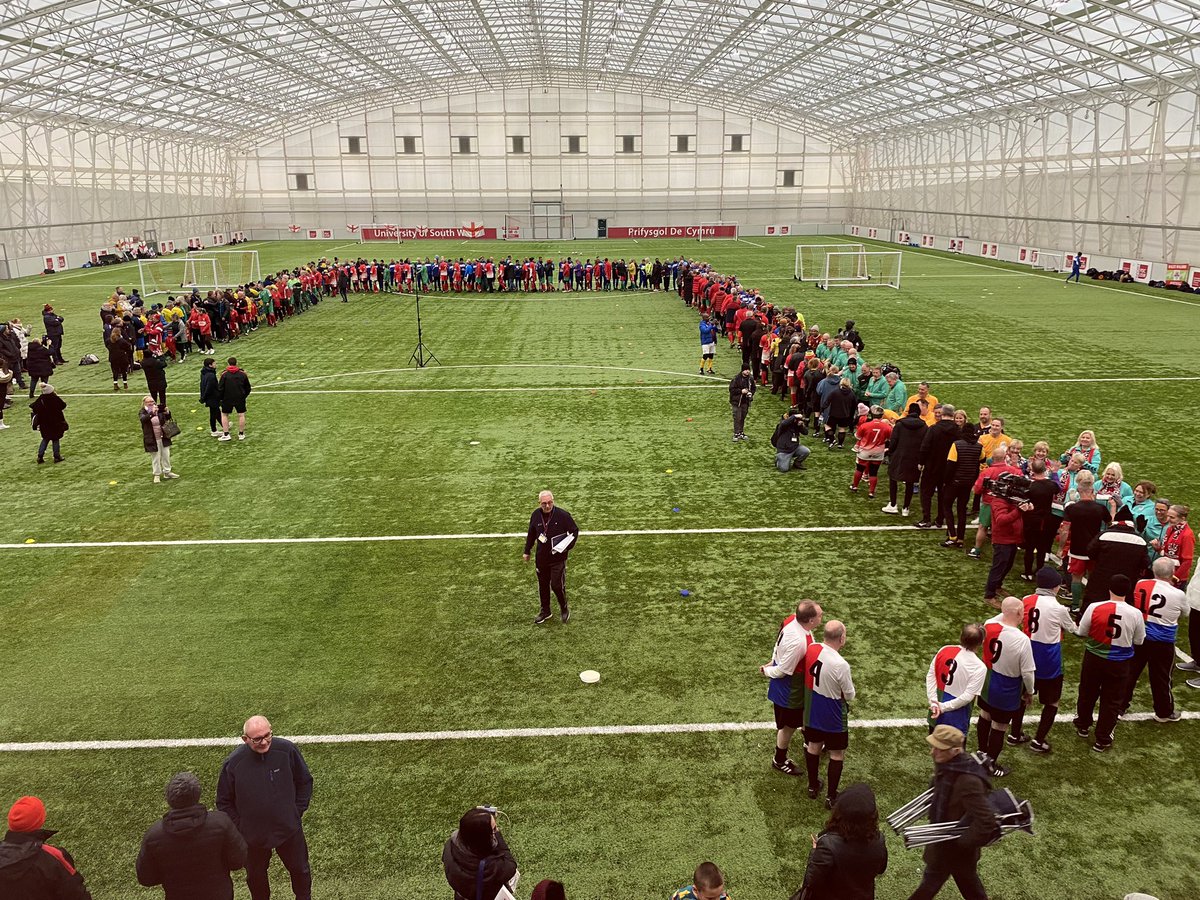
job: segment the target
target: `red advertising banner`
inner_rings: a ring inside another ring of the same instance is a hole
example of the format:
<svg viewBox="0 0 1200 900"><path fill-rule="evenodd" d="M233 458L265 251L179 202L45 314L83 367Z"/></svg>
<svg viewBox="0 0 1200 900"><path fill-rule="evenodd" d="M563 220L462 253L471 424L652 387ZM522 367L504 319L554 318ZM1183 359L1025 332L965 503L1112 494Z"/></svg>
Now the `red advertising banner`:
<svg viewBox="0 0 1200 900"><path fill-rule="evenodd" d="M1195 289L1200 289L1200 268L1192 272L1191 282L1191 286Z"/></svg>
<svg viewBox="0 0 1200 900"><path fill-rule="evenodd" d="M948 249L951 252L962 253L964 250L965 238L949 238Z"/></svg>
<svg viewBox="0 0 1200 900"><path fill-rule="evenodd" d="M696 225L682 226L608 226L607 237L613 239L695 238L704 237L722 237L737 238L737 225L725 225L703 226Z"/></svg>
<svg viewBox="0 0 1200 900"><path fill-rule="evenodd" d="M852 236L861 236L861 230L860 226L855 225L851 227L851 232L850 232Z"/></svg>
<svg viewBox="0 0 1200 900"><path fill-rule="evenodd" d="M473 239L484 239L493 240L497 239L497 230L472 223L468 226L424 227L413 227L390 225L359 225L359 234L363 241L375 240L390 241L402 240ZM608 232L612 236L613 228Z"/></svg>
<svg viewBox="0 0 1200 900"><path fill-rule="evenodd" d="M1189 264L1175 263L1168 263L1166 266L1167 275L1165 280L1167 284L1182 284L1186 282L1191 268Z"/></svg>

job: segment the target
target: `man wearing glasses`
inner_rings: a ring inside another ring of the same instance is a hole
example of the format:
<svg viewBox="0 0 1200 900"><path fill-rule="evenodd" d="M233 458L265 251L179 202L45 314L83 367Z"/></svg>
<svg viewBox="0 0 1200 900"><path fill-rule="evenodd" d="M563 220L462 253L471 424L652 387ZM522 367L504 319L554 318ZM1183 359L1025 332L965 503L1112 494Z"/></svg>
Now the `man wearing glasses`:
<svg viewBox="0 0 1200 900"><path fill-rule="evenodd" d="M566 510L555 506L553 493L546 489L539 494L539 508L532 513L522 558L527 563L535 546L535 563L539 585L540 611L533 623L539 626L551 618L550 594L552 590L558 601L562 623L567 624L571 614L565 590L565 577L568 553L578 537L579 530L571 515Z"/></svg>
<svg viewBox="0 0 1200 900"><path fill-rule="evenodd" d="M246 867L248 887L253 900L268 900L270 893L267 871L272 851L276 852L289 873L296 900L311 900L311 871L301 819L311 800L314 780L298 748L291 741L273 737L270 723L264 716L253 716L245 722L242 736L243 744L227 757L221 769L217 789L217 808L231 818L248 844Z"/></svg>

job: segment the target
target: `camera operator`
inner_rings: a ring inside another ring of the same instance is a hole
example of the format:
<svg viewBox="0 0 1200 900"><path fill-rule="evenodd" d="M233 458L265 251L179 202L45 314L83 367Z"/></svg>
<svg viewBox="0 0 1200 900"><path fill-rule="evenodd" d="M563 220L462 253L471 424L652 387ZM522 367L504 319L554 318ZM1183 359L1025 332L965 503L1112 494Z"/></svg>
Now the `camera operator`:
<svg viewBox="0 0 1200 900"><path fill-rule="evenodd" d="M798 407L792 406L778 423L770 441L777 451L776 466L779 472L784 473L790 471L793 466L800 470L804 469L803 463L812 451L800 442L800 436L809 434L805 419Z"/></svg>
<svg viewBox="0 0 1200 900"><path fill-rule="evenodd" d="M993 558L986 585L984 600L994 608L999 609L1001 604L996 598L1005 577L1011 569L1016 558L1017 550L1024 538L1023 513L1033 512L1033 506L1028 497L1028 480L1018 473L1014 474L1010 471L999 471L994 479L982 473L975 487L987 491L985 502L990 502ZM1003 465L992 465L986 472L1002 469Z"/></svg>
<svg viewBox="0 0 1200 900"><path fill-rule="evenodd" d="M445 843L442 858L446 879L454 891L455 900L491 900L504 888L515 888L518 872L517 865L503 837L498 829L494 809L487 807L475 807L462 816L459 826Z"/></svg>

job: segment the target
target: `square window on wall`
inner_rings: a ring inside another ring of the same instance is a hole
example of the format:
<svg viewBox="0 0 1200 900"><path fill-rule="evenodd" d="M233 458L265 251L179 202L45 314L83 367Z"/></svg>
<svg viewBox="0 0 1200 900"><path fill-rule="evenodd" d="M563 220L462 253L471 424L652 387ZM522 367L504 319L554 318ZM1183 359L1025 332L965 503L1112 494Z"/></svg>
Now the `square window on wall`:
<svg viewBox="0 0 1200 900"><path fill-rule="evenodd" d="M405 135L397 136L397 150L400 155L419 155L421 152L420 138L417 136Z"/></svg>
<svg viewBox="0 0 1200 900"><path fill-rule="evenodd" d="M523 135L509 135L509 154L527 154L530 152L529 145L529 136Z"/></svg>
<svg viewBox="0 0 1200 900"><path fill-rule="evenodd" d="M798 170L792 169L778 170L777 187L796 187L798 184Z"/></svg>
<svg viewBox="0 0 1200 900"><path fill-rule="evenodd" d="M566 154L581 154L586 152L586 137L582 135L562 135L562 152Z"/></svg>
<svg viewBox="0 0 1200 900"><path fill-rule="evenodd" d="M677 134L673 136L673 152L680 153L687 153L694 152L695 148L695 135L691 134Z"/></svg>
<svg viewBox="0 0 1200 900"><path fill-rule="evenodd" d="M641 135L632 134L617 135L617 152L625 154L635 154L641 152Z"/></svg>
<svg viewBox="0 0 1200 900"><path fill-rule="evenodd" d="M478 152L478 140L476 136L469 136L461 135L452 137L452 143L455 155L474 154Z"/></svg>
<svg viewBox="0 0 1200 900"><path fill-rule="evenodd" d="M289 190L300 191L308 191L314 189L314 178L312 173L288 173L288 182Z"/></svg>
<svg viewBox="0 0 1200 900"><path fill-rule="evenodd" d="M341 153L348 155L362 155L366 153L366 141L364 136L341 136Z"/></svg>
<svg viewBox="0 0 1200 900"><path fill-rule="evenodd" d="M746 134L725 134L725 151L734 153L749 152L750 146L750 135Z"/></svg>

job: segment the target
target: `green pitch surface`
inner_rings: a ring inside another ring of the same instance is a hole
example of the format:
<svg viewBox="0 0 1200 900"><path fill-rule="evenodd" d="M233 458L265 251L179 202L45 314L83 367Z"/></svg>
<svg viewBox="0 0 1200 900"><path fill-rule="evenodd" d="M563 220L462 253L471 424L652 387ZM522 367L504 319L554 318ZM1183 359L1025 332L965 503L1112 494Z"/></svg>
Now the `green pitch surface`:
<svg viewBox="0 0 1200 900"><path fill-rule="evenodd" d="M731 444L726 382L738 360L722 340L715 379L700 377L696 317L671 294L429 296L420 302L425 341L442 363L419 371L408 363L417 339L412 298L378 294L320 306L217 352L236 355L253 380L247 442L216 443L197 399L199 356L169 369L168 402L184 429L172 452L181 480L154 486L136 415L145 383L112 395L97 309L113 286L137 279L132 265L9 283L0 288L0 316L38 323L44 302L66 316L66 357L97 353L101 366L65 368L53 381L68 401L64 464L38 466L22 394L6 415L0 594L0 741L18 743L226 737L233 742L246 715L263 711L281 736L765 722L771 717L758 665L768 660L779 623L799 597L812 597L848 625L858 721L921 718L928 660L966 622L993 614L981 601L987 565L936 547L940 536L879 512L887 498L848 494L852 455L816 449L805 473L777 474L768 438L783 406L764 391L752 406L748 444ZM317 783L307 826L318 896L333 898L443 898L440 844L471 804L496 804L523 873L522 896L543 876L565 880L570 898L667 898L705 857L722 864L737 900L775 900L798 889L811 840L828 815L797 780L770 771L772 729L584 735L550 733L303 745ZM1088 427L1131 482L1149 477L1174 501L1189 503L1200 458L1194 399L1200 380L1200 310L1186 296L1136 287L1073 285L1026 269L905 250L902 290L845 288L824 292L792 280L795 240L741 242L406 243L403 254L699 256L830 331L853 317L866 340L866 359L900 363L911 389L924 377L939 398L971 410L986 402L1027 445L1044 438L1059 453ZM1015 835L984 852L983 877L995 899L1117 897L1137 889L1171 900L1199 897L1197 723L1122 722L1111 754L1093 754L1066 723L1055 726L1049 758L1008 748L1009 787L1034 803L1037 836ZM197 771L211 805L224 748L111 748L0 752L0 807L25 793L40 794L97 898L139 898L132 867L141 833L162 811L161 788L176 770ZM571 559L572 620L535 628L536 584L518 536L544 487L578 520L585 533ZM886 813L922 792L931 769L920 726L853 727L843 784L872 783ZM361 249L359 244L258 243L263 271ZM889 836L891 862L878 896L904 899L920 879L920 857ZM1066 711L1072 711L1081 647L1068 641ZM1200 695L1177 682L1180 708L1195 711ZM813 529L786 534L746 532L767 525ZM577 679L589 667L602 673L597 686ZM1150 709L1144 681L1134 709Z"/></svg>

